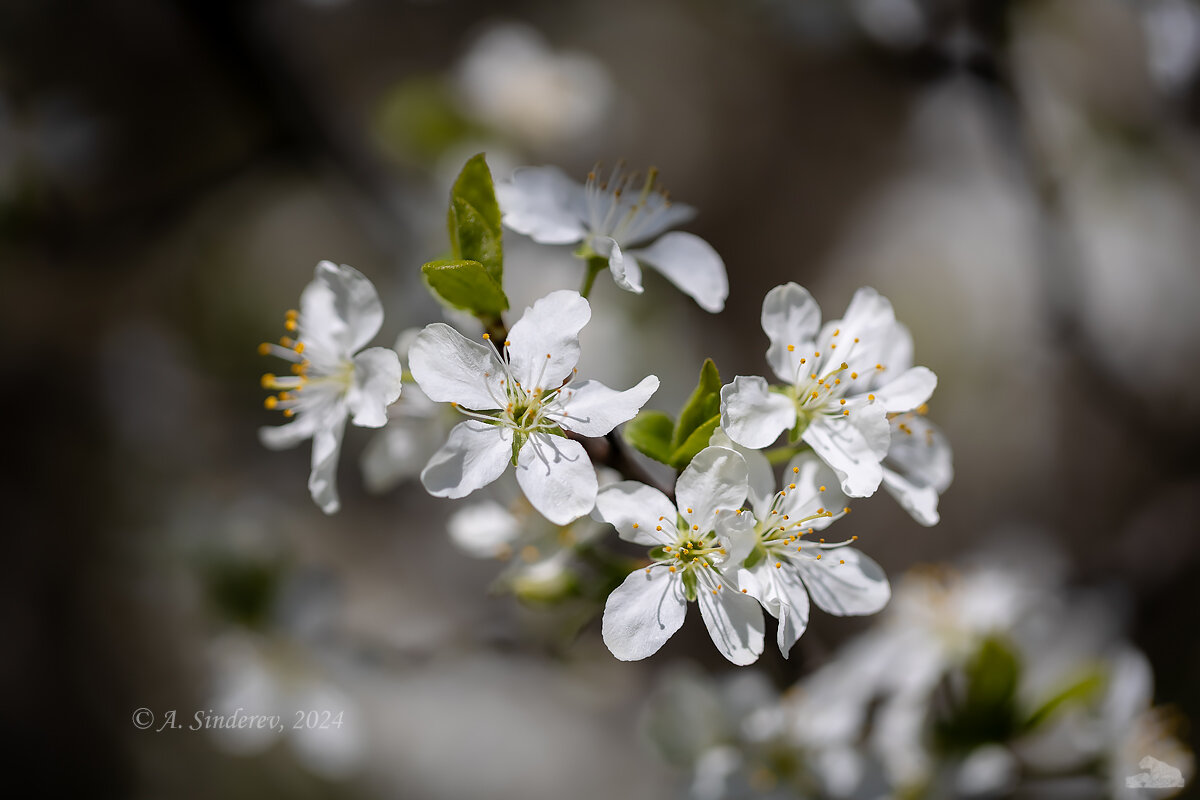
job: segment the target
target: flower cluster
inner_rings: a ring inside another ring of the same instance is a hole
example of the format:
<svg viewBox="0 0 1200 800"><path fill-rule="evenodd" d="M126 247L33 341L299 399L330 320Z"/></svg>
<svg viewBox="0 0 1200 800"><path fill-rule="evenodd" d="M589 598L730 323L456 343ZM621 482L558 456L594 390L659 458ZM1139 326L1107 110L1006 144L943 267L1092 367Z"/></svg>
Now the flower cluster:
<svg viewBox="0 0 1200 800"><path fill-rule="evenodd" d="M513 578L568 577L569 552L582 541L599 565L603 639L617 659L638 660L657 652L681 626L693 601L719 653L735 664L752 664L764 651L767 615L775 619L776 645L785 658L808 625L811 605L837 616L874 614L887 604L892 590L881 567L852 545L859 536L824 539L830 527L850 513L849 498L869 497L882 485L922 525L938 522L938 500L953 476L944 436L923 417L937 379L929 369L912 365L913 340L885 297L861 288L842 318L822 324L819 307L805 289L789 282L768 292L761 311L769 364L779 383L741 375L722 387L715 365L707 361L698 387L676 420L662 411L641 412L661 383L651 374L624 391L578 376L581 331L593 315L588 295L597 274L607 268L620 288L642 293L641 263L653 266L706 311L722 310L729 288L723 260L703 238L669 229L693 216L693 208L670 202L653 169L644 179L617 170L579 185L554 168L524 168L495 187L481 156L468 162L450 194L451 258L422 267L428 287L444 304L475 315L485 332L470 338L443 321L400 336L395 349L363 348L381 328L382 308L374 286L355 270L323 261L286 324L290 335L260 349L291 361L291 376L264 375L263 386L278 391L266 403L296 420L261 432L265 444L278 447L313 438L312 497L329 514L339 508L334 479L345 422L382 429L363 457L369 487L381 490L417 473L430 496L464 499L511 470L524 499L508 508L480 503L453 516L453 539L475 555L523 556ZM533 302L509 328L504 318L502 226L546 244L575 244L585 267L581 289L552 291ZM650 549L631 573L624 557L598 555L613 528L620 540ZM673 490L658 486L629 446L676 471ZM597 469L615 468L619 478L601 488Z"/></svg>

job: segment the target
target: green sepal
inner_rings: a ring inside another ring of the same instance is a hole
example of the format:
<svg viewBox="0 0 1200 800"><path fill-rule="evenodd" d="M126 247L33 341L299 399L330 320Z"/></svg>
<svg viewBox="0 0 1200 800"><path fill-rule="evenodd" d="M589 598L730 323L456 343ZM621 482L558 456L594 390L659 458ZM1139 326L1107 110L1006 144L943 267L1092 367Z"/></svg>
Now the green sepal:
<svg viewBox="0 0 1200 800"><path fill-rule="evenodd" d="M623 427L623 435L626 442L648 457L665 464L670 464L672 451L671 442L674 430L674 422L668 414L655 410L643 410Z"/></svg>
<svg viewBox="0 0 1200 800"><path fill-rule="evenodd" d="M1076 702L1083 703L1099 695L1105 684L1105 678L1102 672L1094 668L1072 681L1064 688L1052 696L1030 714L1022 724L1022 731L1033 730L1048 720L1061 706Z"/></svg>
<svg viewBox="0 0 1200 800"><path fill-rule="evenodd" d="M494 317L509 308L509 302L499 283L491 276L483 264L472 260L445 260L429 262L422 266L422 272L427 284L432 292L452 307L468 311L479 317Z"/></svg>
<svg viewBox="0 0 1200 800"><path fill-rule="evenodd" d="M720 425L720 414L717 413L694 429L684 442L671 453L669 464L675 468L681 470L685 468L697 454L708 445L713 432Z"/></svg>
<svg viewBox="0 0 1200 800"><path fill-rule="evenodd" d="M698 579L694 571L690 569L685 569L682 574L682 582L684 587L685 595L688 601L694 601L697 599Z"/></svg>
<svg viewBox="0 0 1200 800"><path fill-rule="evenodd" d="M495 193L493 179L482 153L468 160L452 187L447 220L452 250L456 259L480 262L498 286L503 286L503 261L501 216Z"/></svg>
<svg viewBox="0 0 1200 800"><path fill-rule="evenodd" d="M527 435L519 431L514 431L512 442L512 446L511 463L513 467L517 466L520 451L527 439Z"/></svg>
<svg viewBox="0 0 1200 800"><path fill-rule="evenodd" d="M719 373L712 359L706 359L701 369L697 386L680 413L671 443L672 450L677 452L699 427L706 424L715 415L719 417L720 405L720 391L721 385Z"/></svg>

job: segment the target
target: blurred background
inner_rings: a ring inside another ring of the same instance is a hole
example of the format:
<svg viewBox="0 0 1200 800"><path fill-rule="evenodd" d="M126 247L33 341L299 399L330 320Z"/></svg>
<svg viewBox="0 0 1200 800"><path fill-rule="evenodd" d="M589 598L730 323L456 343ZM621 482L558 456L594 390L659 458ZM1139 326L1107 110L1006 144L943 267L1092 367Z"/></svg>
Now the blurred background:
<svg viewBox="0 0 1200 800"><path fill-rule="evenodd" d="M1145 654L1173 736L1192 751L1200 712L1200 378L1200 6L1184 0L537 0L507 3L465 0L5 0L0 10L0 334L6 346L4 416L14 422L15 455L3 484L7 557L0 562L4 746L46 789L99 797L661 797L687 794L693 761L656 755L646 701L679 661L713 681L730 673L696 618L651 661L624 665L605 650L586 582L517 588L503 565L464 554L444 533L455 504L429 499L411 480L368 493L359 464L372 432L350 429L341 461L342 512L325 518L306 494L308 446L280 455L260 448L255 429L280 420L262 408L260 341L275 339L320 258L354 265L377 284L387 316L376 345L443 316L420 283L419 265L444 253L448 186L466 158L484 150L498 179L520 164L555 164L581 180L596 161L658 167L673 196L701 210L689 227L723 254L732 286L725 313L711 317L653 274L639 297L599 280L580 370L623 388L653 370L664 382L650 406L675 412L710 355L726 379L765 372L758 312L766 290L789 279L809 288L832 320L861 284L879 289L914 332L917 359L940 376L930 411L954 447L955 481L941 501L942 524L923 529L881 492L839 525L900 584L907 570L1007 555L1016 582L1051 571L1016 616L1029 620L1087 594L1072 622ZM269 735L244 731L138 730L130 717L140 707L190 723L195 711L241 707L344 711L342 728ZM877 622L818 614L787 662L770 646L755 671L775 692L807 680ZM577 287L582 270L567 248L543 248L507 234L506 286L517 310L552 288Z"/></svg>

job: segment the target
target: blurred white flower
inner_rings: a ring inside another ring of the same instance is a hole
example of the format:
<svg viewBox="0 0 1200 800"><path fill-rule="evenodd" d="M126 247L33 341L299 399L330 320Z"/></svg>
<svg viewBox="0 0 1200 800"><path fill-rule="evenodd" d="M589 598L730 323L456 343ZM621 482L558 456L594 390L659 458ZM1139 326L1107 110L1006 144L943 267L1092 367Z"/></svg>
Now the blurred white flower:
<svg viewBox="0 0 1200 800"><path fill-rule="evenodd" d="M643 182L638 174L625 174L619 164L607 178L589 172L586 185L580 185L555 167L527 167L516 170L510 178L495 185L504 225L543 244L580 244L576 254L583 258L604 258L618 287L636 293L643 293L640 260L653 267L708 312L721 312L728 294L728 281L724 262L708 242L693 234L677 231L663 232L694 217L695 209L669 200L667 194L657 187L657 170L651 168ZM650 245L633 251L626 248L653 240Z"/></svg>
<svg viewBox="0 0 1200 800"><path fill-rule="evenodd" d="M461 98L461 112L498 132L537 148L573 142L603 127L614 101L615 93L611 78L601 62L585 54L571 51L553 52L543 37L533 28L522 24L504 23L490 28L475 41L456 69L455 84Z"/></svg>
<svg viewBox="0 0 1200 800"><path fill-rule="evenodd" d="M620 660L641 660L653 654L682 626L689 601L698 602L708 632L721 654L737 665L753 663L762 652L764 640L763 614L756 600L738 585L734 569L748 555L755 542L752 514L740 511L748 492L746 463L740 454L727 448L710 446L699 452L676 480L677 507L659 490L634 481L622 481L604 488L596 498L596 516L614 526L622 539L651 547L652 565L635 571L609 595L603 616L602 633L607 647Z"/></svg>
<svg viewBox="0 0 1200 800"><path fill-rule="evenodd" d="M414 378L428 397L439 402L449 402L470 419L457 425L420 475L425 488L434 496L460 498L496 480L511 462L516 468L517 481L532 505L550 521L563 525L591 511L599 485L589 458L581 443L563 436L564 430L591 437L607 435L615 426L634 417L660 384L655 376L648 376L631 389L619 393L594 380L572 383L580 353L578 333L590 318L590 304L575 291L555 291L535 302L513 326L501 352L485 333L491 347L472 342L444 323L430 324L418 335L411 349L410 365Z"/></svg>
<svg viewBox="0 0 1200 800"><path fill-rule="evenodd" d="M377 333L383 321L382 305L372 283L354 268L322 260L316 268L314 278L302 292L300 311L288 311L286 327L296 338L284 337L279 344L263 343L259 353L279 356L291 362L292 376L263 375L262 387L281 392L266 399L267 409L278 409L295 421L282 426L260 429L260 440L271 449L289 448L308 438L313 438L312 465L308 486L313 499L327 515L336 512L340 505L336 488L336 469L347 418L358 426L380 428L387 422L387 407L401 395L402 368L396 352L380 347L362 349Z"/></svg>

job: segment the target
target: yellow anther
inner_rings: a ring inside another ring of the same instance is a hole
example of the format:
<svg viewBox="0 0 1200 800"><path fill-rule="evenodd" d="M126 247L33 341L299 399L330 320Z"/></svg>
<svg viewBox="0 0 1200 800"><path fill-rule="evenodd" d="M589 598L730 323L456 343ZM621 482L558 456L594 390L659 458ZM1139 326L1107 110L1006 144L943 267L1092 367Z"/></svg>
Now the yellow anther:
<svg viewBox="0 0 1200 800"><path fill-rule="evenodd" d="M859 373L855 372L851 372L850 376L852 380L853 379L857 379Z"/></svg>
<svg viewBox="0 0 1200 800"><path fill-rule="evenodd" d="M548 353L545 357L548 359L551 359L552 355Z"/></svg>
<svg viewBox="0 0 1200 800"><path fill-rule="evenodd" d="M816 558L816 560L821 560L822 556L821 555L817 555Z"/></svg>
<svg viewBox="0 0 1200 800"><path fill-rule="evenodd" d="M840 379L835 378L834 383L836 385L840 385L841 382Z"/></svg>
<svg viewBox="0 0 1200 800"><path fill-rule="evenodd" d="M787 344L787 350L792 353L795 349L794 345L789 344L788 346Z"/></svg>
<svg viewBox="0 0 1200 800"><path fill-rule="evenodd" d="M699 525L694 524L692 527L693 530L698 530Z"/></svg>
<svg viewBox="0 0 1200 800"><path fill-rule="evenodd" d="M793 472L794 474L798 474L800 470L799 471L799 467L793 467Z"/></svg>
<svg viewBox="0 0 1200 800"><path fill-rule="evenodd" d="M885 368L882 364L878 363L875 366L876 369L881 371L885 369Z"/></svg>
<svg viewBox="0 0 1200 800"><path fill-rule="evenodd" d="M816 513L819 514L824 514L825 512L826 511L824 507L822 507L818 509Z"/></svg>
<svg viewBox="0 0 1200 800"><path fill-rule="evenodd" d="M806 363L806 359L805 358L801 358L799 363L802 365Z"/></svg>
<svg viewBox="0 0 1200 800"><path fill-rule="evenodd" d="M688 509L687 507L687 513L689 513L689 514L693 513L693 509L689 507Z"/></svg>
<svg viewBox="0 0 1200 800"><path fill-rule="evenodd" d="M825 539L821 538L820 540L819 538L819 543L823 544L825 543Z"/></svg>
<svg viewBox="0 0 1200 800"><path fill-rule="evenodd" d="M747 593L747 589L743 588L742 590L741 588L741 593Z"/></svg>
<svg viewBox="0 0 1200 800"><path fill-rule="evenodd" d="M837 344L835 343L833 344L831 344L831 350L833 350L837 348Z"/></svg>
<svg viewBox="0 0 1200 800"><path fill-rule="evenodd" d="M504 345L506 347L512 346L511 345L511 341L509 340L505 340Z"/></svg>
<svg viewBox="0 0 1200 800"><path fill-rule="evenodd" d="M845 564L845 561L843 560L839 560L839 564Z"/></svg>
<svg viewBox="0 0 1200 800"><path fill-rule="evenodd" d="M857 541L858 538L857 535L855 535L851 537L851 541Z"/></svg>
<svg viewBox="0 0 1200 800"><path fill-rule="evenodd" d="M639 528L639 524L637 523L633 523L632 526L634 529L638 529Z"/></svg>
<svg viewBox="0 0 1200 800"><path fill-rule="evenodd" d="M850 410L847 409L842 412L844 416L848 416L850 414Z"/></svg>
<svg viewBox="0 0 1200 800"><path fill-rule="evenodd" d="M299 315L298 310L291 309L286 312L286 319L296 319Z"/></svg>
<svg viewBox="0 0 1200 800"><path fill-rule="evenodd" d="M922 416L926 415L928 412L928 403L923 403L915 409L914 408L915 413Z"/></svg>
<svg viewBox="0 0 1200 800"><path fill-rule="evenodd" d="M820 352L818 351L813 353L815 358L819 358L820 356Z"/></svg>
<svg viewBox="0 0 1200 800"><path fill-rule="evenodd" d="M717 590L715 589L711 591L714 596L718 594Z"/></svg>
<svg viewBox="0 0 1200 800"><path fill-rule="evenodd" d="M284 409L282 413L287 417L291 417L294 416L295 411L291 408L286 408L288 409Z"/></svg>
<svg viewBox="0 0 1200 800"><path fill-rule="evenodd" d="M784 514L782 518L785 520L787 520L789 519L789 515Z"/></svg>
<svg viewBox="0 0 1200 800"><path fill-rule="evenodd" d="M266 409L271 410L275 409L278 403L278 399L274 396L270 396L264 399L264 405Z"/></svg>
<svg viewBox="0 0 1200 800"><path fill-rule="evenodd" d="M822 485L821 485L818 490L818 491L822 492L826 491L826 486Z"/></svg>
<svg viewBox="0 0 1200 800"><path fill-rule="evenodd" d="M868 397L868 401L870 402L874 402L875 400L875 395L873 394L869 394Z"/></svg>
<svg viewBox="0 0 1200 800"><path fill-rule="evenodd" d="M664 551L667 552L672 552L672 548L669 546L664 546Z"/></svg>
<svg viewBox="0 0 1200 800"><path fill-rule="evenodd" d="M817 391L814 390L811 394L811 398L813 399L817 399L819 395Z"/></svg>
<svg viewBox="0 0 1200 800"><path fill-rule="evenodd" d="M490 334L486 332L482 334L482 338L485 340L490 340Z"/></svg>
<svg viewBox="0 0 1200 800"><path fill-rule="evenodd" d="M302 342L297 342L294 347L294 351L298 354L302 354L305 350L305 344Z"/></svg>
<svg viewBox="0 0 1200 800"><path fill-rule="evenodd" d="M796 484L794 483L790 483L792 484L789 484L788 488L793 490L797 488Z"/></svg>
<svg viewBox="0 0 1200 800"><path fill-rule="evenodd" d="M847 400L843 398L839 400L839 404L844 406L845 405L846 405Z"/></svg>
<svg viewBox="0 0 1200 800"><path fill-rule="evenodd" d="M672 573L674 573L677 571L675 565L674 567L673 565L669 567L669 571Z"/></svg>
<svg viewBox="0 0 1200 800"><path fill-rule="evenodd" d="M802 545L798 545L796 549L798 553L802 551Z"/></svg>
<svg viewBox="0 0 1200 800"><path fill-rule="evenodd" d="M651 573L651 569L648 567L645 569L645 573L648 575Z"/></svg>
<svg viewBox="0 0 1200 800"><path fill-rule="evenodd" d="M662 531L662 527L663 526L659 525L655 527L657 531Z"/></svg>
<svg viewBox="0 0 1200 800"><path fill-rule="evenodd" d="M295 319L289 319L285 321L285 329L293 332L297 329L298 325Z"/></svg>
<svg viewBox="0 0 1200 800"><path fill-rule="evenodd" d="M840 329L835 329L835 330L832 335L836 337L837 336L840 334Z"/></svg>
<svg viewBox="0 0 1200 800"><path fill-rule="evenodd" d="M258 354L264 356L270 354L270 344L264 342L259 345L257 349Z"/></svg>
<svg viewBox="0 0 1200 800"><path fill-rule="evenodd" d="M859 343L860 341L861 340L857 337L855 337L853 341L856 343Z"/></svg>
<svg viewBox="0 0 1200 800"><path fill-rule="evenodd" d="M275 375L268 373L261 376L261 384L263 388L272 388L273 385L276 379Z"/></svg>
<svg viewBox="0 0 1200 800"><path fill-rule="evenodd" d="M848 506L843 508L843 513L850 513L851 509Z"/></svg>
<svg viewBox="0 0 1200 800"><path fill-rule="evenodd" d="M781 562L776 562L775 564L775 568L777 569L781 568L782 564Z"/></svg>

